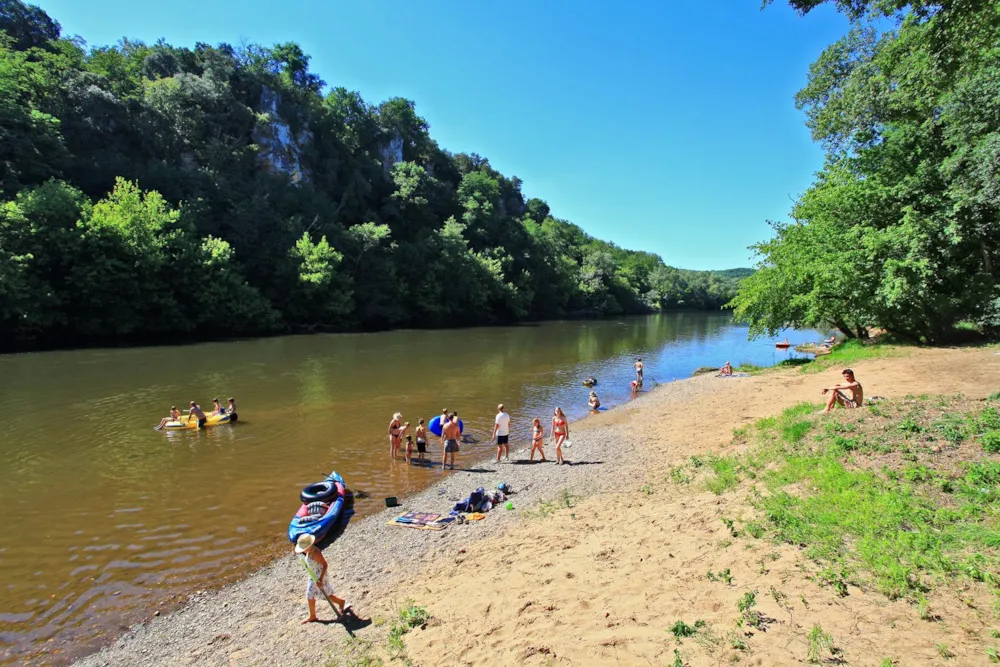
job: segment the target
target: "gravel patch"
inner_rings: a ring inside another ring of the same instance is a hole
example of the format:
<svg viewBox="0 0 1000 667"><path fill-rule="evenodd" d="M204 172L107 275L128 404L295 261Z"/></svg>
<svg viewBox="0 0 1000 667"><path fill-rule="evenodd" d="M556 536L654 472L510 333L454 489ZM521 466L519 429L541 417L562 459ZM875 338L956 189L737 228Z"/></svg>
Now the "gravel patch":
<svg viewBox="0 0 1000 667"><path fill-rule="evenodd" d="M721 386L745 381L698 377L662 385L597 417L575 422L571 427L571 447L563 449L568 465L554 465L554 446L547 441L545 449L550 462L527 464L528 447L511 446L511 462L496 463L491 457L467 469L442 473L440 481L423 491L401 499L402 507L386 509L351 523L341 537L323 552L331 565L329 575L337 593L350 601L361 618L368 618L368 609L389 586L440 560L453 572L453 559L444 560L468 543L514 529L541 501L557 499L564 490L579 496L640 486L649 463L663 456L655 450L656 434L634 432L629 426L633 413L668 403L672 405L720 390ZM75 663L83 667L148 665L315 664L318 645L343 640L347 631L340 624L300 626L306 612L304 589L307 577L300 563L290 555L242 580L216 591L197 591L180 610L131 627L108 647ZM484 520L450 527L438 532L390 526L386 522L406 511L448 513L455 502L479 486L492 489L504 481L515 489L512 512L500 506L487 514ZM330 610L321 602L318 608L321 618L329 618ZM372 498L357 503L382 501Z"/></svg>

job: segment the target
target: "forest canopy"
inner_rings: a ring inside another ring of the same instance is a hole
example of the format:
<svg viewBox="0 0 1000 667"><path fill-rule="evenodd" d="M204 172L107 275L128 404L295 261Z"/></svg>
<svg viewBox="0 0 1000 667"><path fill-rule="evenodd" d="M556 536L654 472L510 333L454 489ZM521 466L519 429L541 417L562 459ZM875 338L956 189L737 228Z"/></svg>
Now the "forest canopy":
<svg viewBox="0 0 1000 667"><path fill-rule="evenodd" d="M791 0L790 5L804 14L825 2L834 4L852 20L852 29L812 63L806 85L795 98L815 139L826 149L825 164L811 187L796 201L789 223L774 223L774 238L754 246L759 258L758 271L744 280L732 305L737 316L750 322L752 335L767 335L787 326L835 326L849 336L863 336L874 326L915 341L944 342L970 327L995 338L1000 332L1000 98L1000 3L969 0L916 1L890 0Z"/></svg>
<svg viewBox="0 0 1000 667"><path fill-rule="evenodd" d="M695 272L669 267L653 253L626 250L587 235L580 227L554 216L544 200L524 197L520 179L501 174L478 154L453 154L439 147L411 101L397 97L373 106L358 93L327 84L309 69L310 58L297 44L174 47L162 41L151 45L124 39L114 46L87 47L79 38L65 38L58 23L41 10L17 0L0 0L0 329L4 343L78 344L109 337L254 334L292 330L340 330L497 323L575 314L610 315L679 308L718 309L734 296L737 284L747 272Z"/></svg>

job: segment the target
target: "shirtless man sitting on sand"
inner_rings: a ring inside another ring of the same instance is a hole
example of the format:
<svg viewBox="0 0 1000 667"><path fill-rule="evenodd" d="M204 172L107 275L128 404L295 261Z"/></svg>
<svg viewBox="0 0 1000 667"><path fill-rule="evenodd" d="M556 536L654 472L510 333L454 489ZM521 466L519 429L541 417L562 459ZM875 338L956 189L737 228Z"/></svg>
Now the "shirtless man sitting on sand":
<svg viewBox="0 0 1000 667"><path fill-rule="evenodd" d="M856 408L861 406L863 402L863 390L861 384L856 380L852 369L846 369L842 372L845 382L829 387L823 388L821 393L825 395L829 392L831 393L826 406L820 413L827 413L831 411L836 403L845 408ZM850 397L841 390L849 390L851 394Z"/></svg>

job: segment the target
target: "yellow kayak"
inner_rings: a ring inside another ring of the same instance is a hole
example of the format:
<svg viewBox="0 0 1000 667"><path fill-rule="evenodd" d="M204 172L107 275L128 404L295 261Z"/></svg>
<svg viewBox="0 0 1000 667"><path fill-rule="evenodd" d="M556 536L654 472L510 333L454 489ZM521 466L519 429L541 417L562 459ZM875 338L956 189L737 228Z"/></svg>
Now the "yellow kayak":
<svg viewBox="0 0 1000 667"><path fill-rule="evenodd" d="M196 429L198 425L198 419L192 418L189 422L186 417L180 420L170 421L164 425L163 430L177 430ZM229 423L230 415L212 415L206 414L206 420L205 427L215 426L216 425Z"/></svg>

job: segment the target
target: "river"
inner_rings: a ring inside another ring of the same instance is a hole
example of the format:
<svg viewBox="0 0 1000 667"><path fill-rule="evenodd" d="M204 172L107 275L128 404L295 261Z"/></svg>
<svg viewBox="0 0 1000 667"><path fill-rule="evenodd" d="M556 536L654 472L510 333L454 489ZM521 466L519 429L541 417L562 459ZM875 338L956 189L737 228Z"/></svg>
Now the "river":
<svg viewBox="0 0 1000 667"><path fill-rule="evenodd" d="M512 450L524 445L531 416L546 422L557 404L573 419L586 416L588 391L580 380L593 374L604 407L628 400L634 357L645 359L646 387L690 376L697 366L747 362L769 366L789 356L768 341L747 342L747 328L733 324L727 314L677 313L611 320L555 322L512 327L285 337L177 346L63 351L0 356L0 411L2 415L0 497L0 662L62 663L98 648L127 625L160 609L169 609L195 590L231 581L288 550L286 527L298 504L298 490L336 468L351 487L369 494L355 504L360 516L380 508L384 497L423 488L444 473L389 460L386 425L396 410L415 426L419 416L429 420L444 408L458 411L474 443L463 447L457 463L469 464L493 449L488 441L497 402L504 402L513 419ZM165 433L152 429L173 404L182 408L195 399L208 411L213 397L237 397L241 422L197 431ZM818 339L816 332L787 332L792 343Z"/></svg>

